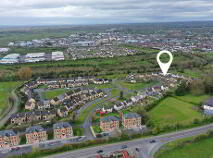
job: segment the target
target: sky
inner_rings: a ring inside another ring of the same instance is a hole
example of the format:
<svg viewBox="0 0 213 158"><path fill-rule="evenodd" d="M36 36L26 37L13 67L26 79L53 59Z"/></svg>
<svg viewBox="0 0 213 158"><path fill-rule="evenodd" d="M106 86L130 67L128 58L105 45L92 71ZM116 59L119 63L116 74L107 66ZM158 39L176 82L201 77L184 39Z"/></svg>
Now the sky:
<svg viewBox="0 0 213 158"><path fill-rule="evenodd" d="M0 26L17 25L52 25L87 24L106 24L129 23L172 22L177 21L209 21L213 20L213 0L0 0Z"/></svg>

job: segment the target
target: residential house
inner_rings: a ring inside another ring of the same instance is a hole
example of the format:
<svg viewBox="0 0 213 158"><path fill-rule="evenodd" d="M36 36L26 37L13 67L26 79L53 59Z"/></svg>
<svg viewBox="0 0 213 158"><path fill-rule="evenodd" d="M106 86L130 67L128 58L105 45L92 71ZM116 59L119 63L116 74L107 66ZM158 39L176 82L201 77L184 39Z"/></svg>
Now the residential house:
<svg viewBox="0 0 213 158"><path fill-rule="evenodd" d="M31 98L26 102L25 107L26 110L31 110L35 109L36 103L35 99Z"/></svg>
<svg viewBox="0 0 213 158"><path fill-rule="evenodd" d="M139 114L135 113L128 112L130 113L124 114L122 111L121 115L122 125L125 127L123 128L128 128L128 129L132 128L136 128L141 126L141 116Z"/></svg>
<svg viewBox="0 0 213 158"><path fill-rule="evenodd" d="M203 104L203 109L206 110L213 111L213 98L210 99Z"/></svg>
<svg viewBox="0 0 213 158"><path fill-rule="evenodd" d="M40 110L49 109L50 107L50 101L49 100L45 100L43 101L39 101L37 104L37 108Z"/></svg>
<svg viewBox="0 0 213 158"><path fill-rule="evenodd" d="M41 111L42 113L42 120L51 120L56 117L56 110L49 110L47 111L46 109L45 111Z"/></svg>
<svg viewBox="0 0 213 158"><path fill-rule="evenodd" d="M70 123L66 122L59 122L61 123L57 123L53 125L54 135L54 139L63 139L73 137L73 133L72 126L71 127Z"/></svg>
<svg viewBox="0 0 213 158"><path fill-rule="evenodd" d="M0 131L0 148L9 148L14 146L19 145L20 141L20 137L12 130L3 130L5 131Z"/></svg>
<svg viewBox="0 0 213 158"><path fill-rule="evenodd" d="M55 106L60 104L61 102L59 98L58 97L54 97L56 98L51 99L50 103L52 103L50 104Z"/></svg>
<svg viewBox="0 0 213 158"><path fill-rule="evenodd" d="M100 126L101 130L106 131L112 131L116 129L119 129L119 123L120 119L118 117L114 116L107 116L109 117L105 117L100 119Z"/></svg>
<svg viewBox="0 0 213 158"><path fill-rule="evenodd" d="M19 124L19 125L26 122L26 120L25 113L15 113L17 114L12 114L10 118L11 124Z"/></svg>
<svg viewBox="0 0 213 158"><path fill-rule="evenodd" d="M114 108L115 110L119 111L124 108L124 104L121 102L120 102L116 104L115 103Z"/></svg>
<svg viewBox="0 0 213 158"><path fill-rule="evenodd" d="M67 117L68 116L68 112L69 112L67 108L66 107L62 107L58 109L57 108L57 112L58 116L63 117Z"/></svg>
<svg viewBox="0 0 213 158"><path fill-rule="evenodd" d="M49 138L48 137L47 133L43 127L39 126L33 126L26 129L26 140L27 144L33 144L45 141Z"/></svg>

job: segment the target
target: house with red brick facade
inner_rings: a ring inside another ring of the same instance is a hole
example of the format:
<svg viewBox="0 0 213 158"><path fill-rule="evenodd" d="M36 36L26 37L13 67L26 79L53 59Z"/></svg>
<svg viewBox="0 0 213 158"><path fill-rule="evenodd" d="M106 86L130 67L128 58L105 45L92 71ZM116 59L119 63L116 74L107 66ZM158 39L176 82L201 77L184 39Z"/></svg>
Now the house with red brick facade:
<svg viewBox="0 0 213 158"><path fill-rule="evenodd" d="M141 117L140 115L136 113L131 113L131 112L126 114L122 113L121 114L122 125L125 127L123 128L131 129L129 128L134 128L141 127Z"/></svg>
<svg viewBox="0 0 213 158"><path fill-rule="evenodd" d="M53 125L54 135L54 139L63 139L73 137L73 132L71 124L67 122L59 122L61 123L57 123Z"/></svg>
<svg viewBox="0 0 213 158"><path fill-rule="evenodd" d="M114 116L109 116L107 117L101 118L100 121L100 126L101 130L106 131L112 131L116 129L119 129L119 125L120 119L118 117Z"/></svg>
<svg viewBox="0 0 213 158"><path fill-rule="evenodd" d="M3 130L5 131L0 131L0 148L9 148L14 146L19 145L20 141L20 137L12 130Z"/></svg>
<svg viewBox="0 0 213 158"><path fill-rule="evenodd" d="M26 129L26 143L29 144L33 144L45 141L48 139L48 136L46 131L43 127L39 126L33 126Z"/></svg>

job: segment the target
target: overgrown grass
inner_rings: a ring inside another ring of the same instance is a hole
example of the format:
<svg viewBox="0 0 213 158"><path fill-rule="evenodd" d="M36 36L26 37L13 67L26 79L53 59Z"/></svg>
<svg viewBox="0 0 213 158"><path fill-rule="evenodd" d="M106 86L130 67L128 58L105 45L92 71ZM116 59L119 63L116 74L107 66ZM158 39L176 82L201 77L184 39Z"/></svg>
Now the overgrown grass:
<svg viewBox="0 0 213 158"><path fill-rule="evenodd" d="M170 143L166 145L157 153L156 152L155 158L195 158L212 158L213 156L213 151L211 147L213 146L213 138L211 137L201 138L200 140L194 141L196 138L192 137L194 138L187 138L173 142Z"/></svg>
<svg viewBox="0 0 213 158"><path fill-rule="evenodd" d="M150 119L151 119L154 124L154 125L162 127L163 126L170 125L174 125L175 123L188 124L192 123L194 119L202 119L202 114L198 111L195 109L194 105L177 99L173 97L168 97L163 100L149 112Z"/></svg>
<svg viewBox="0 0 213 158"><path fill-rule="evenodd" d="M11 94L12 89L13 90L20 85L21 85L22 82L0 82L0 115L8 106L8 99Z"/></svg>
<svg viewBox="0 0 213 158"><path fill-rule="evenodd" d="M55 89L53 90L49 90L44 92L43 94L45 99L53 99L53 98L62 94L63 94L69 90L65 89Z"/></svg>

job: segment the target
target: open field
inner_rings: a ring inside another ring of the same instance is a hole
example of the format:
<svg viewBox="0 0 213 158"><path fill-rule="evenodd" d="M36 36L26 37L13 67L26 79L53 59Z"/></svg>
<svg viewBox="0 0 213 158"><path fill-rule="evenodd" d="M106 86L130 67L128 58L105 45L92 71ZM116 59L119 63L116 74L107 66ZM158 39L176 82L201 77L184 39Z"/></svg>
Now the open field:
<svg viewBox="0 0 213 158"><path fill-rule="evenodd" d="M160 69L156 61L156 51L150 52L145 49L138 54L130 56L122 56L111 58L95 58L89 59L69 60L54 62L50 62L30 63L26 64L6 65L1 65L0 70L0 80L13 80L17 79L17 71L22 67L31 67L33 71L33 77L39 76L43 77L59 77L82 76L109 76L109 78L119 77L123 77L130 73L134 73L159 72ZM205 71L202 72L202 66L204 65L204 61L202 64L202 60L195 56L190 56L179 54L174 54L174 59L173 63L170 68L170 71L176 73L176 72L185 73L181 70L187 71L191 69L192 62L197 64L194 67L198 66L202 73L205 73ZM195 76L192 72L190 75ZM143 47L140 48L143 49Z"/></svg>
<svg viewBox="0 0 213 158"><path fill-rule="evenodd" d="M8 104L8 99L12 90L13 90L22 83L20 82L0 82L0 114L1 114L3 110L7 108Z"/></svg>
<svg viewBox="0 0 213 158"><path fill-rule="evenodd" d="M150 87L158 83L156 80L156 82L154 81L152 82L147 83L145 82L140 82L134 83L124 82L120 82L120 85L125 88L128 88L130 90L139 90Z"/></svg>
<svg viewBox="0 0 213 158"><path fill-rule="evenodd" d="M62 94L63 94L69 90L66 89L57 89L53 90L49 90L43 93L45 99L53 99L53 98Z"/></svg>
<svg viewBox="0 0 213 158"><path fill-rule="evenodd" d="M213 144L213 138L210 138L198 141L198 142L189 143L179 146L182 141L184 141L192 139L193 138L188 138L186 139L173 142L172 142L167 145L158 153L157 152L156 158L212 158L213 156L213 152L212 148Z"/></svg>
<svg viewBox="0 0 213 158"><path fill-rule="evenodd" d="M203 95L197 96L190 94L186 94L188 95L180 96L176 96L177 99L185 102L191 103L198 106L201 104L199 103L202 103L206 101L213 96L209 95Z"/></svg>
<svg viewBox="0 0 213 158"><path fill-rule="evenodd" d="M200 119L202 118L202 114L196 110L194 105L177 99L172 97L168 97L163 100L155 107L149 112L149 115L154 124L158 126L170 125L174 125L176 123L186 124L190 124L195 118Z"/></svg>

